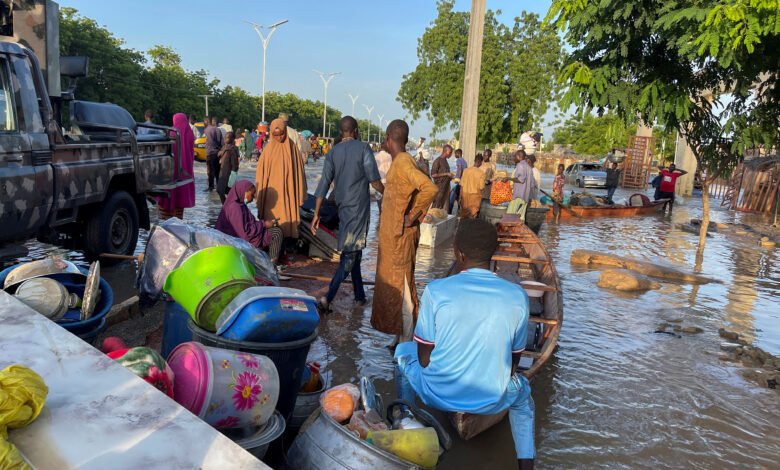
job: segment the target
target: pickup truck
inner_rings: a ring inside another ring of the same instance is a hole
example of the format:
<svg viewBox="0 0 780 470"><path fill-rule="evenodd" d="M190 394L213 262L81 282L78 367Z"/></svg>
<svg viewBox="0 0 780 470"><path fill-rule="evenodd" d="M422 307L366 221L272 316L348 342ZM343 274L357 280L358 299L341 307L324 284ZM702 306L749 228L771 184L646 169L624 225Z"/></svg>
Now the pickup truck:
<svg viewBox="0 0 780 470"><path fill-rule="evenodd" d="M175 128L136 122L124 108L108 103L90 103L74 99L75 80L87 74L87 59L82 57L60 57L60 76L70 78L70 88L57 97L50 98L37 57L30 49L14 42L0 42L0 246L33 238L49 243L83 249L88 259L96 259L102 253L132 255L137 244L139 228L149 229L150 225L147 197L167 195L169 190L191 181L191 175L183 174L173 146L181 146L181 140ZM140 127L155 128L155 134L137 134ZM69 124L64 128L62 116L67 109Z"/></svg>

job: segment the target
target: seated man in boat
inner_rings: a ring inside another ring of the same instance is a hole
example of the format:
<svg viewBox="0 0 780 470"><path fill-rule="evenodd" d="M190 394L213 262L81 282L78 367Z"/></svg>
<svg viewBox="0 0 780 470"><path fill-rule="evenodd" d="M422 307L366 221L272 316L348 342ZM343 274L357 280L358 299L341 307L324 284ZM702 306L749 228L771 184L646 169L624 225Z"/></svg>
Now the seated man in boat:
<svg viewBox="0 0 780 470"><path fill-rule="evenodd" d="M399 343L395 353L396 369L396 388L400 398L413 403L417 394L426 405L440 410L488 415L509 409L510 423L520 468L532 468L534 456L534 408L528 380L516 370L526 343L529 314L528 297L521 286L502 279L489 270L491 258L498 245L496 228L488 222L478 219L461 220L456 236L454 249L456 260L463 269L459 274L429 283L422 297L418 321L414 333L414 342Z"/></svg>

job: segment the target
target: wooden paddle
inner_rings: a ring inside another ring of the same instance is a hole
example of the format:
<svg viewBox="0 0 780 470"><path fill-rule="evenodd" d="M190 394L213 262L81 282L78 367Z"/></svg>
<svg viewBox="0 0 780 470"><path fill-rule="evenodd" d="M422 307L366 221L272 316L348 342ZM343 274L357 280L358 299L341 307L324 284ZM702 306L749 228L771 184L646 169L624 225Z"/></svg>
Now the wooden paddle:
<svg viewBox="0 0 780 470"><path fill-rule="evenodd" d="M106 253L101 253L98 257L109 258L129 260L134 260L138 261L142 264L144 257L144 253L142 253L137 256L125 255Z"/></svg>
<svg viewBox="0 0 780 470"><path fill-rule="evenodd" d="M581 216L577 214L565 206L558 202L549 194L540 188L539 187L539 191L543 194L547 196L552 200L553 204L557 205L572 215L573 215L578 218L581 218Z"/></svg>

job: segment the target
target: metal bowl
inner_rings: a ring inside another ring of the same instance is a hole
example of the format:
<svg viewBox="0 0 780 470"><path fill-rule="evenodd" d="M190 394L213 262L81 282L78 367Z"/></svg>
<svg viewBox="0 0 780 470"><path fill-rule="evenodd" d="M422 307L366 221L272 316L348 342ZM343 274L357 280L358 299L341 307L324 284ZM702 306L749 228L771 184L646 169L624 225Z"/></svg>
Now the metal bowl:
<svg viewBox="0 0 780 470"><path fill-rule="evenodd" d="M16 288L23 282L30 279L59 274L66 274L80 278L83 283L85 275L71 262L54 257L50 258L26 263L10 271L5 279L3 288L10 293L14 293Z"/></svg>

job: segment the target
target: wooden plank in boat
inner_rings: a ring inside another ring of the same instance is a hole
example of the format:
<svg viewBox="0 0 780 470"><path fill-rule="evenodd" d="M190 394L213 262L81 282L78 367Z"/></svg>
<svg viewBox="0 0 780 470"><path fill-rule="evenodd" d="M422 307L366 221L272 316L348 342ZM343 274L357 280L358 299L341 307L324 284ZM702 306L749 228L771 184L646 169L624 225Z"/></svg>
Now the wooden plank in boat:
<svg viewBox="0 0 780 470"><path fill-rule="evenodd" d="M554 319L548 319L540 317L534 316L530 316L529 318L529 322L536 323L540 323L552 325L556 325L558 324L558 320Z"/></svg>
<svg viewBox="0 0 780 470"><path fill-rule="evenodd" d="M494 254L491 259L494 261L502 261L523 263L530 264L548 264L550 260L539 260L530 258L509 256L497 255Z"/></svg>

